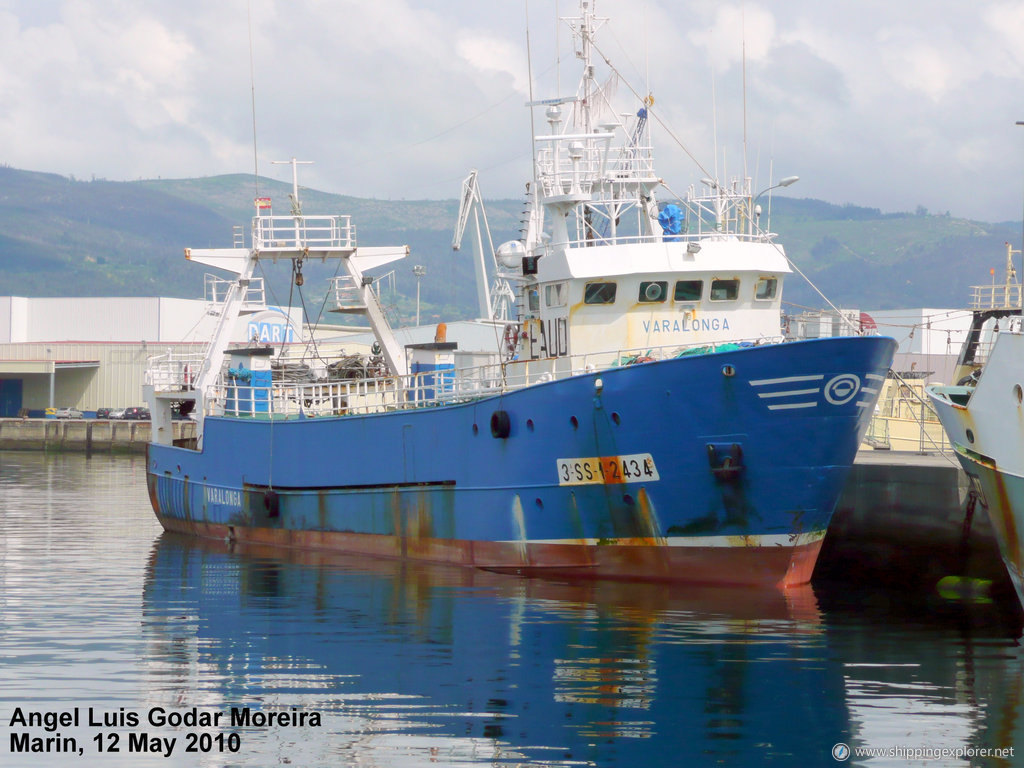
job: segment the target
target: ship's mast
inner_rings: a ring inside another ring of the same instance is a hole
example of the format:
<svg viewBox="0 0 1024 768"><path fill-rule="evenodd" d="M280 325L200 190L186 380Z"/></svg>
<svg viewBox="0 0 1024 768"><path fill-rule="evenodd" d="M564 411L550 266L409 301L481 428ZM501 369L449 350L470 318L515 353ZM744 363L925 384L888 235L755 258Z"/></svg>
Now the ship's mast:
<svg viewBox="0 0 1024 768"><path fill-rule="evenodd" d="M1021 308L1021 295L1019 285L1016 279L1016 273L1013 258L1014 254L1020 254L1021 251L1013 249L1011 244L1007 241L1006 246L1007 251L1005 276L1004 299L1005 308Z"/></svg>
<svg viewBox="0 0 1024 768"><path fill-rule="evenodd" d="M580 17L566 20L575 33L578 43L576 55L583 63L583 74L580 86L579 114L576 128L583 133L591 133L593 129L593 106L592 101L595 93L594 72L592 57L593 40L596 32L609 19L595 16L593 9L595 0L580 0Z"/></svg>

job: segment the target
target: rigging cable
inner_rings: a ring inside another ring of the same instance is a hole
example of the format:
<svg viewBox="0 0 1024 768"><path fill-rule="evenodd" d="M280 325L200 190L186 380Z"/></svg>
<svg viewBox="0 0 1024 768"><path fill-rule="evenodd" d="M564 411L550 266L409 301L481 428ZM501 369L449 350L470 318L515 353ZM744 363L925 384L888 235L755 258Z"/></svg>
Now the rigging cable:
<svg viewBox="0 0 1024 768"><path fill-rule="evenodd" d="M694 155L690 151L660 117L657 113L649 109L648 116L653 118L679 147L691 160L705 176L712 177L712 175ZM591 42L593 47L603 59L607 66L619 76L620 80L638 100L643 101L644 98L633 87L629 81L618 70L595 42Z"/></svg>
<svg viewBox="0 0 1024 768"><path fill-rule="evenodd" d="M259 198L259 179L257 145L256 114L255 85L254 55L252 26L251 1L247 5L249 40L250 73L251 93L251 110L253 137L254 174L255 198Z"/></svg>
<svg viewBox="0 0 1024 768"><path fill-rule="evenodd" d="M329 295L329 291L325 291L319 310L310 332L310 339L303 353L303 359L305 359L306 351L308 351L310 343L312 343L314 354L314 359L322 360L326 364L327 360L321 356L315 341L315 333L322 318ZM341 259L338 259L335 272L331 279L332 284L337 277L340 271ZM305 312L305 305L301 288L299 289L300 299L303 305L303 311Z"/></svg>

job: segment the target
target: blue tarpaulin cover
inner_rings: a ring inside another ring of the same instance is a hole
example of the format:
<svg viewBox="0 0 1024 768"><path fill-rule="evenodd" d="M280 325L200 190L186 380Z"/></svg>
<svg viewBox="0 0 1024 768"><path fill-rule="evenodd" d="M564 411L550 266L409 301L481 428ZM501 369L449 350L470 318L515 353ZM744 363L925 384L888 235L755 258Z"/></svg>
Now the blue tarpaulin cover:
<svg viewBox="0 0 1024 768"><path fill-rule="evenodd" d="M663 208L659 214L658 219L663 231L665 241L676 241L680 239L674 236L681 234L682 230L683 218L681 209L674 204L668 204Z"/></svg>

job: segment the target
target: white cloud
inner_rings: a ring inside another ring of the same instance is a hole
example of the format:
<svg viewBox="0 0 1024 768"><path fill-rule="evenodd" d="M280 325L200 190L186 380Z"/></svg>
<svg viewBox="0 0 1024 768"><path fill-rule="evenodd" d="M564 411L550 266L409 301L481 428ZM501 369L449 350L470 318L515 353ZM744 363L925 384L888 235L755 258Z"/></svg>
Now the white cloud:
<svg viewBox="0 0 1024 768"><path fill-rule="evenodd" d="M457 43L457 52L466 61L474 67L485 72L494 72L506 74L511 78L514 89L522 94L529 94L529 83L525 57L521 49L509 41L478 33L465 33Z"/></svg>
<svg viewBox="0 0 1024 768"><path fill-rule="evenodd" d="M244 172L252 168L250 17L253 40L258 145L262 172L284 174L268 161L296 156L317 161L304 171L307 184L334 191L384 197L453 197L468 167L480 167L482 188L492 196L518 196L530 174L525 23L522 4L448 0L238 0L141 3L136 0L53 0L35 3L0 1L0 162L34 170L122 179ZM676 137L707 167L741 168L744 101L742 57L746 48L746 112L750 173L766 179L768 165L802 176L790 193L897 210L929 209L987 218L1019 217L1017 184L1024 161L1017 119L1024 119L1024 5L1001 0L836 4L807 0L762 5L711 0L596 0L596 11L612 20L598 32L598 45L640 94L653 89L657 116L669 124L674 134L656 133L662 174L679 190L702 174L675 144ZM554 18L575 13L573 0L538 0L529 4L535 97L562 95L575 87L577 73L568 33ZM979 187L977 179L1005 179L1006 189ZM620 87L623 109L636 108L626 88ZM563 50L555 67L556 28Z"/></svg>
<svg viewBox="0 0 1024 768"><path fill-rule="evenodd" d="M989 49L1003 68L1012 67L1015 75L1020 76L1024 68L1024 47L1020 44L1024 37L1024 3L1000 3L993 4L984 10L982 18L998 44L993 48Z"/></svg>
<svg viewBox="0 0 1024 768"><path fill-rule="evenodd" d="M688 35L691 41L703 48L709 60L716 69L723 69L731 65L742 64L744 57L748 63L760 60L768 56L776 41L776 21L771 13L755 5L723 5L718 8L710 27L694 30Z"/></svg>
<svg viewBox="0 0 1024 768"><path fill-rule="evenodd" d="M957 87L970 77L969 68L965 66L967 58L956 44L949 41L938 42L916 29L888 29L879 34L878 41L881 57L892 80L908 91L921 93L934 101L939 101L951 90Z"/></svg>

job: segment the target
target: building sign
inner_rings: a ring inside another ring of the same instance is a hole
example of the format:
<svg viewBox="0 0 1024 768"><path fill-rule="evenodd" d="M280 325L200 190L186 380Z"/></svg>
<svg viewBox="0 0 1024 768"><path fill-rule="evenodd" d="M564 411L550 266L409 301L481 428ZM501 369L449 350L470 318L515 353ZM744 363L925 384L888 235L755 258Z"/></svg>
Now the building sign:
<svg viewBox="0 0 1024 768"><path fill-rule="evenodd" d="M258 322L249 321L247 331L247 336L250 341L261 343L269 343L290 342L294 341L294 330L289 324L285 323Z"/></svg>
<svg viewBox="0 0 1024 768"><path fill-rule="evenodd" d="M248 318L245 333L245 341L260 344L289 343L297 340L295 329L289 318L283 311L271 309L254 314Z"/></svg>

